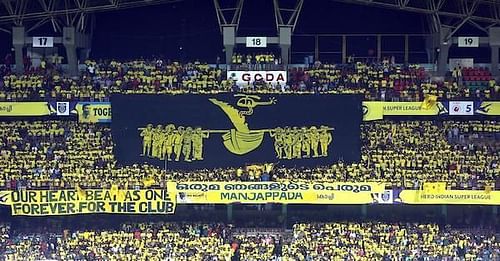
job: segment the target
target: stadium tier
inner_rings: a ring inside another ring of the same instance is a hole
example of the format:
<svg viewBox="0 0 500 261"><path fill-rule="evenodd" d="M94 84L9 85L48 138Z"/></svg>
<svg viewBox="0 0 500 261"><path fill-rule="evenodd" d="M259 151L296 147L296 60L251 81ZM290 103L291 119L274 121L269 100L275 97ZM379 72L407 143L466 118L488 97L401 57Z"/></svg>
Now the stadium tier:
<svg viewBox="0 0 500 261"><path fill-rule="evenodd" d="M448 77L444 80L432 80L430 74L417 65L404 66L385 63L373 64L356 63L343 65L323 64L319 63L309 67L289 68L288 77L274 82L256 81L251 78L235 79L230 70L218 66L195 62L182 64L173 62L135 60L130 62L121 62L113 61L102 63L87 61L85 65L85 72L79 77L66 77L54 67L37 68L20 75L3 68L0 72L0 101L76 100L85 101L107 101L112 94L120 93L127 94L165 94L198 93L240 92L255 93L302 93L363 94L366 100L399 101L421 101L428 95L435 95L443 99L472 98L484 100L499 100L500 85L484 70L464 69L463 77ZM241 71L246 71L250 68L236 68Z"/></svg>
<svg viewBox="0 0 500 261"><path fill-rule="evenodd" d="M500 124L495 121L384 121L365 122L361 126L362 153L360 162L346 163L341 160L332 165L309 168L305 167L283 167L278 163L254 168L242 165L238 168L223 168L187 170L166 170L157 166L146 164L135 164L128 166L119 166L113 153L113 141L109 125L87 124L70 121L12 121L0 123L0 168L0 189L73 188L79 186L86 188L109 188L114 184L118 184L122 187L142 187L145 179L155 180L150 186L161 187L168 181L270 181L373 182L384 182L389 187L419 188L423 182L446 182L448 188L469 189L483 189L487 186L494 187L499 175L498 134L500 130ZM196 142L183 145L194 148ZM311 145L303 141L300 148ZM161 142L160 147L168 146Z"/></svg>
<svg viewBox="0 0 500 261"><path fill-rule="evenodd" d="M430 223L341 222L333 223L296 223L290 231L281 229L259 233L246 230L235 230L232 225L192 223L160 223L137 223L116 225L114 229L49 229L35 231L15 230L5 223L0 224L0 259L5 260L194 260L246 260L250 261L269 260L299 261L305 260L493 260L500 258L500 242L494 232L483 230L466 230Z"/></svg>

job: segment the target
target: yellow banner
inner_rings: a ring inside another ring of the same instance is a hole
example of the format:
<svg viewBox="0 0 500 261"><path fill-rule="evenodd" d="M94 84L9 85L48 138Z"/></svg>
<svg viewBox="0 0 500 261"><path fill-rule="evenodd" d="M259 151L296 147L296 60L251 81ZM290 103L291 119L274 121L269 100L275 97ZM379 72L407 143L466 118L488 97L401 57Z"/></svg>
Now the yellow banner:
<svg viewBox="0 0 500 261"><path fill-rule="evenodd" d="M366 121L379 120L383 119L384 113L383 107L385 102L369 102L365 101L361 104L363 105L363 120Z"/></svg>
<svg viewBox="0 0 500 261"><path fill-rule="evenodd" d="M395 200L403 203L410 204L470 204L493 205L500 205L500 191L491 191L491 192L475 190L446 190L442 192L432 193L426 193L425 191L417 190L402 190L399 195L399 201L397 196L395 194Z"/></svg>
<svg viewBox="0 0 500 261"><path fill-rule="evenodd" d="M496 102L492 101L492 102L485 101L480 104L479 108L476 109L475 113L479 114L497 116L495 115L500 115L500 102Z"/></svg>
<svg viewBox="0 0 500 261"><path fill-rule="evenodd" d="M76 105L75 109L78 115L79 122L86 123L96 123L111 122L111 103L107 102L80 102Z"/></svg>
<svg viewBox="0 0 500 261"><path fill-rule="evenodd" d="M294 204L367 204L376 202L373 193L383 192L384 188L384 184L380 183L307 183L303 182L293 183L267 182L185 182L176 184L178 204L224 204L235 203L258 204L271 203Z"/></svg>
<svg viewBox="0 0 500 261"><path fill-rule="evenodd" d="M46 102L0 102L0 116L41 116L50 115L51 111L49 104Z"/></svg>
<svg viewBox="0 0 500 261"><path fill-rule="evenodd" d="M422 108L422 102L388 102L368 101L364 101L363 104L364 121L378 120L383 119L384 116L408 116L417 115L415 116L436 115L446 113L446 109L442 103L438 102L427 109Z"/></svg>
<svg viewBox="0 0 500 261"><path fill-rule="evenodd" d="M85 189L87 190L78 189L74 190L34 190L0 191L0 204L11 206L12 215L35 216L69 215L82 214L107 213L120 214L173 214L176 208L175 193L166 189L121 190Z"/></svg>

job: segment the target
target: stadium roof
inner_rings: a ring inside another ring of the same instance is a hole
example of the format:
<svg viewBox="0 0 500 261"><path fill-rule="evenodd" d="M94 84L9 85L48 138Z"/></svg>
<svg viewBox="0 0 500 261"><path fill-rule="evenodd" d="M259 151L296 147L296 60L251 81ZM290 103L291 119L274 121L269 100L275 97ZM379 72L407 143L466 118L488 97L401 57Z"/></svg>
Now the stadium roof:
<svg viewBox="0 0 500 261"><path fill-rule="evenodd" d="M341 2L374 6L405 11L414 12L428 15L430 28L430 32L438 32L441 27L447 27L451 28L450 36L460 29L464 24L468 23L481 30L487 32L489 27L500 25L500 1L496 0L334 0Z"/></svg>
<svg viewBox="0 0 500 261"><path fill-rule="evenodd" d="M0 0L0 25L15 25L17 26L26 25L26 22L34 22L28 30L28 31L46 23L51 22L56 31L62 26L77 26L83 31L87 15L98 12L125 9L159 4L179 2L183 0ZM10 32L10 30L5 28L0 30Z"/></svg>

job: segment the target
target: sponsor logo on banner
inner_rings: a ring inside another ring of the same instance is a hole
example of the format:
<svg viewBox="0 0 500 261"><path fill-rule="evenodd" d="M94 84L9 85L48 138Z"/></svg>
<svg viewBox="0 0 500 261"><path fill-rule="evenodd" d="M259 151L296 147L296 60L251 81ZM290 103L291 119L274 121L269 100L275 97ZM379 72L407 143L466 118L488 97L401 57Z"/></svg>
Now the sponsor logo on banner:
<svg viewBox="0 0 500 261"><path fill-rule="evenodd" d="M374 198L378 204L392 204L394 203L393 192L392 190L384 190L383 192L379 193L374 193Z"/></svg>
<svg viewBox="0 0 500 261"><path fill-rule="evenodd" d="M58 116L69 116L70 112L70 109L69 102L57 102L56 105L56 111Z"/></svg>
<svg viewBox="0 0 500 261"><path fill-rule="evenodd" d="M449 115L474 115L474 102L472 101L450 101L449 104Z"/></svg>
<svg viewBox="0 0 500 261"><path fill-rule="evenodd" d="M445 190L441 192L427 192L423 190L403 190L395 197L401 202L407 204L469 204L492 205L500 205L500 191L462 190Z"/></svg>
<svg viewBox="0 0 500 261"><path fill-rule="evenodd" d="M267 83L275 84L279 83L280 84L285 84L287 81L287 71L227 71L227 78L232 80L239 84L245 84L249 83L251 84L257 81L263 81Z"/></svg>
<svg viewBox="0 0 500 261"><path fill-rule="evenodd" d="M475 113L485 115L489 115L493 116L500 115L500 102L498 102L484 101L477 104L476 108Z"/></svg>

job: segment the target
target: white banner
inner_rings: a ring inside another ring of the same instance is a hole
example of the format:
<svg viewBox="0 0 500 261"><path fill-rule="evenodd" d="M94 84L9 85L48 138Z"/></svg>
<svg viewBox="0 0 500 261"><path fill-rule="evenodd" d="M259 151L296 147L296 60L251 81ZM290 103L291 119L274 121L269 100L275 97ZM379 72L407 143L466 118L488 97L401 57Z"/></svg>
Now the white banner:
<svg viewBox="0 0 500 261"><path fill-rule="evenodd" d="M285 71L227 71L227 79L235 80L237 84L245 84L249 83L251 84L257 81L263 81L267 83L271 83L274 84L278 83L282 85L287 83L287 72Z"/></svg>
<svg viewBox="0 0 500 261"><path fill-rule="evenodd" d="M474 66L474 59L472 58L450 58L449 61L449 69L452 70L455 68L461 67L462 68L473 68Z"/></svg>
<svg viewBox="0 0 500 261"><path fill-rule="evenodd" d="M471 101L450 101L449 104L449 115L474 115L474 103Z"/></svg>

